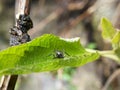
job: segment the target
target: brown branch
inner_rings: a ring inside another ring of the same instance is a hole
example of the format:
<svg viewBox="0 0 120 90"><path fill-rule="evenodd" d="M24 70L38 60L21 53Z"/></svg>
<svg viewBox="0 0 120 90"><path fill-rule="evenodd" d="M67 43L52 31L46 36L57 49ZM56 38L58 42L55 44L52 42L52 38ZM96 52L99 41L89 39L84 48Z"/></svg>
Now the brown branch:
<svg viewBox="0 0 120 90"><path fill-rule="evenodd" d="M33 35L38 32L42 30L44 30L42 29L46 27L45 26L53 20L55 19L60 15L61 15L64 10L61 8L59 8L54 11L47 17L39 23L27 33L31 34L29 35Z"/></svg>
<svg viewBox="0 0 120 90"><path fill-rule="evenodd" d="M8 85L6 90L14 90L18 77L18 75L11 75L9 81Z"/></svg>
<svg viewBox="0 0 120 90"><path fill-rule="evenodd" d="M83 8L84 8L84 7L86 3L87 2L76 2L74 3L69 3L67 8L69 8L67 9L71 11L75 10L79 10Z"/></svg>
<svg viewBox="0 0 120 90"><path fill-rule="evenodd" d="M118 3L115 13L112 18L113 25L117 28L120 29L120 22L119 24L120 18L120 12L119 14L120 7L120 3Z"/></svg>
<svg viewBox="0 0 120 90"><path fill-rule="evenodd" d="M59 8L57 9L50 14L49 16L44 19L28 32L31 36L43 30L46 26L48 24L52 21L56 19L64 12L65 12L64 8ZM82 18L84 18L88 16L93 13L96 9L96 4L94 4L94 5L89 8L89 9L79 16L74 20L72 21L69 27L73 27L74 26L82 20ZM72 4L74 6L77 4L75 3L73 4L72 2L71 4L68 4L67 9L70 10L69 8L70 6ZM66 26L64 30L66 30L64 32L69 28L67 27ZM79 8L80 10L80 7Z"/></svg>
<svg viewBox="0 0 120 90"><path fill-rule="evenodd" d="M8 75L6 75L2 77L0 90L14 90L18 76L19 75L10 75L12 76Z"/></svg>
<svg viewBox="0 0 120 90"><path fill-rule="evenodd" d="M6 75L2 77L0 86L0 90L7 90L8 82L10 78L10 76Z"/></svg>
<svg viewBox="0 0 120 90"><path fill-rule="evenodd" d="M12 46L17 45L28 42L29 40L30 42L30 37L27 33L28 30L33 27L32 21L29 16L30 12L30 0L16 0L16 20L17 18L16 23L16 24L12 29L11 27L10 34L10 45ZM10 75L12 76L8 75L4 75L2 80L0 90L14 90L15 86L17 81L18 75Z"/></svg>
<svg viewBox="0 0 120 90"><path fill-rule="evenodd" d="M64 32L67 36L67 32L68 34L71 28L72 29L74 27L81 21L92 14L96 9L96 4L94 4L94 5L90 7L84 12L77 17L71 21L70 22L68 26L66 26L62 31L61 29L61 33L59 33L60 36L64 35ZM69 31L68 31L68 30L69 30Z"/></svg>
<svg viewBox="0 0 120 90"><path fill-rule="evenodd" d="M103 90L107 90L107 89L112 81L118 76L120 75L120 69L119 69L114 72L113 73L108 79L103 88L101 89Z"/></svg>

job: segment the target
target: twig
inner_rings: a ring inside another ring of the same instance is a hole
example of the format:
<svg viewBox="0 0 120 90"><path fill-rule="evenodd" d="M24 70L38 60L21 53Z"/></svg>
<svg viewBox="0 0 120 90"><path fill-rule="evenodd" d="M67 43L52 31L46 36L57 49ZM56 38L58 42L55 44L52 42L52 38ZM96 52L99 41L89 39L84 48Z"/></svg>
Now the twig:
<svg viewBox="0 0 120 90"><path fill-rule="evenodd" d="M9 78L8 82L9 80L8 85L6 89L7 90L14 90L15 86L17 81L18 75L12 75L10 76L9 74Z"/></svg>
<svg viewBox="0 0 120 90"><path fill-rule="evenodd" d="M116 8L115 13L112 18L113 25L117 28L120 28L119 19L120 21L120 13L119 12L120 8L120 4L119 2Z"/></svg>
<svg viewBox="0 0 120 90"><path fill-rule="evenodd" d="M70 22L68 26L67 26L62 30L61 31L63 32L59 33L61 37L63 34L64 36L64 32L65 34L69 33L68 30L71 31L69 30L78 24L78 23L84 19L92 14L96 9L96 4L94 4L94 5L90 7L84 12Z"/></svg>
<svg viewBox="0 0 120 90"><path fill-rule="evenodd" d="M7 86L8 86L8 82L10 78L10 76L6 75L2 77L0 85L0 90L6 90Z"/></svg>
<svg viewBox="0 0 120 90"><path fill-rule="evenodd" d="M41 29L42 31L44 27L53 20L57 18L58 16L62 14L63 10L62 8L59 8L54 11L47 17L38 24L28 32L30 35L34 35L36 33L41 31Z"/></svg>
<svg viewBox="0 0 120 90"><path fill-rule="evenodd" d="M120 69L117 70L110 76L102 89L103 90L107 90L107 89L112 81L119 75L120 75Z"/></svg>
<svg viewBox="0 0 120 90"><path fill-rule="evenodd" d="M86 2L89 2L87 1L85 2L84 0L83 2L79 2L71 3L68 4L68 10L72 11L75 10L79 10L83 8L85 6Z"/></svg>
<svg viewBox="0 0 120 90"><path fill-rule="evenodd" d="M55 20L57 18L64 12L64 9L59 7L59 8L58 8L54 11L51 14L40 22L39 24L38 24L28 32L31 36L34 35L35 33L37 33L43 30L44 27L44 29L47 24L49 24L51 21ZM79 16L75 20L71 22L72 25L69 26L72 27L78 23L82 20L82 16L84 18L88 16L91 14L96 10L96 4L95 4L89 8L88 10ZM67 9L70 10L69 7L70 4L68 4ZM67 27L64 30L67 29ZM73 25L73 24L75 24ZM74 5L75 5L75 4Z"/></svg>
<svg viewBox="0 0 120 90"><path fill-rule="evenodd" d="M17 45L28 42L29 40L30 42L30 37L27 33L28 30L33 27L33 25L32 21L29 16L30 12L30 0L16 0L16 23L14 27L12 29L11 27L10 34L10 45L12 46ZM1 84L0 90L14 90L18 76L19 75L13 75L9 76L11 75L5 75L7 76L3 76L3 78Z"/></svg>

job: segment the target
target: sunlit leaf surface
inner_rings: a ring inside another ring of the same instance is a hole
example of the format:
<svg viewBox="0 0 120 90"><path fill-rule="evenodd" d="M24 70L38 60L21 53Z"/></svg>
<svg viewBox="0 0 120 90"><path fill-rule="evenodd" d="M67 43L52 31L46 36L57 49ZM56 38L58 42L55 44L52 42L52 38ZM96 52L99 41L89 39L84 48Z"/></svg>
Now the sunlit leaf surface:
<svg viewBox="0 0 120 90"><path fill-rule="evenodd" d="M0 75L7 74L23 74L36 72L40 72L47 71L56 70L62 67L69 66L81 66L89 62L91 62L99 58L99 54L95 52L93 53L91 53L87 51L82 47L80 43L80 39L79 38L69 39L64 39L50 34L46 34L42 36L35 39L30 42L16 46L13 46L1 51L0 54ZM58 54L62 55L62 57L61 58Z"/></svg>

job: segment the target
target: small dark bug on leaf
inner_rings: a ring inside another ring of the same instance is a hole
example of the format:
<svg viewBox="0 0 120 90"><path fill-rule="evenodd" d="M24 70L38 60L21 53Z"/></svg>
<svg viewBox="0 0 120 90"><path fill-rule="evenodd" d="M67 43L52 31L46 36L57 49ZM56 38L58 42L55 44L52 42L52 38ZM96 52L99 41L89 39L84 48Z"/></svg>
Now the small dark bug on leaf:
<svg viewBox="0 0 120 90"><path fill-rule="evenodd" d="M56 51L55 54L55 58L64 58L64 56L63 52L59 51Z"/></svg>

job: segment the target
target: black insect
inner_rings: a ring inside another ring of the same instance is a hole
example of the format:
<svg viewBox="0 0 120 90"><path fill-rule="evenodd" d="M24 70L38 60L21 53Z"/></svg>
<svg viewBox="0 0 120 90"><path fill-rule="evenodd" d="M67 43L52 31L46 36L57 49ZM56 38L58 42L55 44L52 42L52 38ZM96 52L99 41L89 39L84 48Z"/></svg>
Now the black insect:
<svg viewBox="0 0 120 90"><path fill-rule="evenodd" d="M29 29L33 28L33 23L29 15L20 15L18 20L17 21L17 25L20 30L24 33L26 33Z"/></svg>
<svg viewBox="0 0 120 90"><path fill-rule="evenodd" d="M55 54L55 58L64 58L64 56L63 52L59 51L56 51Z"/></svg>

